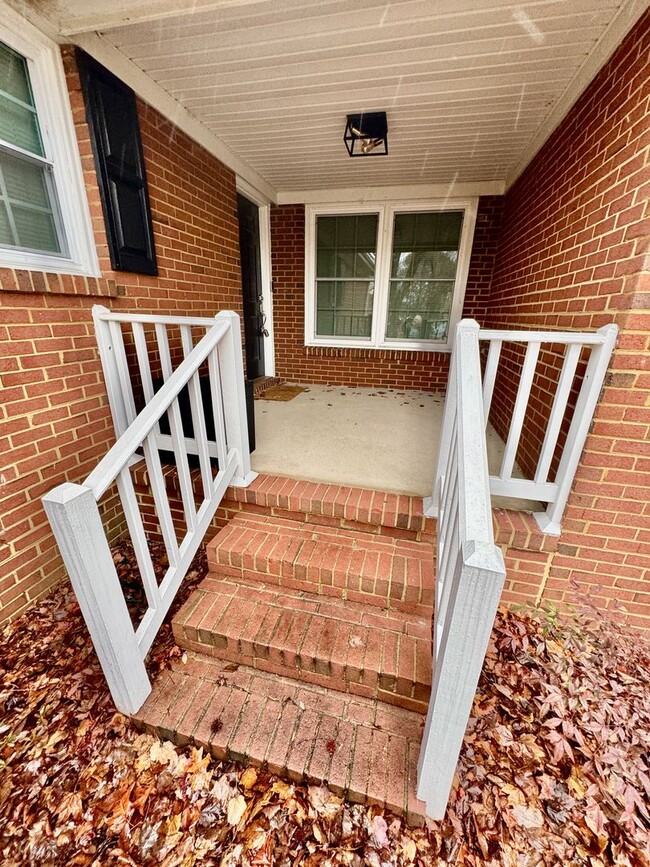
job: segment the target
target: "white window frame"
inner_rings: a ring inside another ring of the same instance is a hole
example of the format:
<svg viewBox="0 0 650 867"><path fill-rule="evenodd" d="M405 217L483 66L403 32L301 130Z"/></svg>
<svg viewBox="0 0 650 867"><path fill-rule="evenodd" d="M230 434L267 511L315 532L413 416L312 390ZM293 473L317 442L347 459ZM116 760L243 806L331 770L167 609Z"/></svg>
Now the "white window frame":
<svg viewBox="0 0 650 867"><path fill-rule="evenodd" d="M0 10L3 14L0 24L0 40L26 59L43 146L47 159L52 165L53 186L56 192L56 201L52 205L60 220L63 236L62 241L63 254L42 253L0 245L0 267L91 276L101 276L73 120L59 46L1 2Z"/></svg>
<svg viewBox="0 0 650 867"><path fill-rule="evenodd" d="M471 198L418 201L402 201L359 204L305 205L305 346L349 347L419 351L450 351L455 325L461 319L471 255L478 203L478 197ZM463 217L453 298L451 307L447 341L386 339L385 334L388 313L393 225L395 215L403 213L454 211L463 210ZM371 338L363 338L316 335L316 221L319 216L340 216L350 214L376 214L378 218L377 239L377 255L373 301L373 319Z"/></svg>

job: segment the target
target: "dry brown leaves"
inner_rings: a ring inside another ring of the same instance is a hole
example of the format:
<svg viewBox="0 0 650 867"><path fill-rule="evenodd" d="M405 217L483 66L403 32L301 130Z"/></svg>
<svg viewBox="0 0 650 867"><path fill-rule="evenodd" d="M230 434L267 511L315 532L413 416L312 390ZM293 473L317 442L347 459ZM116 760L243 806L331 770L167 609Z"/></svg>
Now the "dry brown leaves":
<svg viewBox="0 0 650 867"><path fill-rule="evenodd" d="M555 612L500 612L476 698L446 819L425 829L411 829L388 813L343 802L321 787L292 786L260 770L216 762L195 749L180 749L131 729L128 719L115 713L74 599L63 588L6 629L0 640L0 858L3 865L210 865L260 867L335 865L493 865L649 865L650 652L647 645L606 621L558 617ZM121 545L114 556L133 609L140 603L131 552ZM149 668L155 671L179 653L166 624L154 648ZM197 558L183 595L205 574L205 559Z"/></svg>

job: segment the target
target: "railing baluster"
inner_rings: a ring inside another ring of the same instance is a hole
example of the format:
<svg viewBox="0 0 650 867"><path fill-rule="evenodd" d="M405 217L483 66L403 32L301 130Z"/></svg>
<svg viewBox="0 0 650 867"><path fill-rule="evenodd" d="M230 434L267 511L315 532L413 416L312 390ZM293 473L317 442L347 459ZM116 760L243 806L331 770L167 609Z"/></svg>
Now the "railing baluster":
<svg viewBox="0 0 650 867"><path fill-rule="evenodd" d="M551 410L534 480L538 484L546 483L566 409L582 348L580 344L572 344L567 347Z"/></svg>
<svg viewBox="0 0 650 867"><path fill-rule="evenodd" d="M127 418L129 425L133 422L137 415L133 391L124 342L122 328L118 322L111 321L109 324L110 333L113 346L122 396Z"/></svg>
<svg viewBox="0 0 650 867"><path fill-rule="evenodd" d="M206 427L205 416L199 372L197 371L188 383L188 390L194 437L198 454L204 496L207 500L211 495L213 479ZM185 359L193 349L191 327L183 324L180 329L183 352Z"/></svg>
<svg viewBox="0 0 650 867"><path fill-rule="evenodd" d="M129 530L147 601L149 608L157 608L160 604L160 596L151 557L132 479L129 468L125 467L117 477L116 481L122 505Z"/></svg>
<svg viewBox="0 0 650 867"><path fill-rule="evenodd" d="M173 447L178 475L180 491L187 528L192 531L196 529L197 520L193 489L179 404L177 396L168 408L168 416ZM161 362L163 377L165 381L171 376L173 371L167 330L164 325L156 324L156 333Z"/></svg>
<svg viewBox="0 0 650 867"><path fill-rule="evenodd" d="M146 337L142 323L137 322L133 322L132 327L137 360L141 377L144 397L147 403L153 399L154 391Z"/></svg>
<svg viewBox="0 0 650 867"><path fill-rule="evenodd" d="M527 347L508 435L500 472L500 479L506 479L511 478L529 399L540 347L540 343L536 341L530 341Z"/></svg>
<svg viewBox="0 0 650 867"><path fill-rule="evenodd" d="M485 426L487 426L488 422L496 379L497 372L502 346L502 340L490 340L483 382L483 401Z"/></svg>
<svg viewBox="0 0 650 867"><path fill-rule="evenodd" d="M220 468L225 466L227 455L226 433L222 397L221 377L219 365L218 352L212 351L208 358L208 365L211 393L216 446L219 465Z"/></svg>
<svg viewBox="0 0 650 867"><path fill-rule="evenodd" d="M152 431L144 440L142 446L148 473L151 490L155 505L161 532L166 549L169 562L173 565L177 563L179 558L179 548L168 499L166 484L162 467L155 433Z"/></svg>

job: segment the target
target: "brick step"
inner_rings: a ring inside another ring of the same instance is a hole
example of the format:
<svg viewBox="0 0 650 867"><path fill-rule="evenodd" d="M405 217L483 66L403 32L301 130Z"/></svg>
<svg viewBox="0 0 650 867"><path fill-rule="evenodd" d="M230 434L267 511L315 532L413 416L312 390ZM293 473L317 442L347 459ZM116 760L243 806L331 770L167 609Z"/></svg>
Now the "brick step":
<svg viewBox="0 0 650 867"><path fill-rule="evenodd" d="M359 531L325 527L284 518L242 512L227 524L207 545L207 555L211 570L220 574L319 594L422 616L430 616L433 599L434 573L434 552L431 544L379 536Z"/></svg>
<svg viewBox="0 0 650 867"><path fill-rule="evenodd" d="M423 515L423 498L336 484L328 484L261 474L248 488L228 488L223 506L226 517L230 519L240 511L256 512L327 526L352 529L404 539L434 541L436 521Z"/></svg>
<svg viewBox="0 0 650 867"><path fill-rule="evenodd" d="M191 653L186 664L161 673L154 684L152 693L133 719L138 727L182 746L192 744L208 751L219 760L245 761L296 782L326 783L334 793L357 803L375 803L394 811L415 824L422 824L426 806L415 796L416 769L424 719L418 714L371 700L335 692L241 666L237 666Z"/></svg>
<svg viewBox="0 0 650 867"><path fill-rule="evenodd" d="M387 610L308 592L278 588L239 578L235 581L208 575L173 619L173 631L178 644L186 648L265 671L361 696L374 698L418 712L426 712L431 686L431 619Z"/></svg>

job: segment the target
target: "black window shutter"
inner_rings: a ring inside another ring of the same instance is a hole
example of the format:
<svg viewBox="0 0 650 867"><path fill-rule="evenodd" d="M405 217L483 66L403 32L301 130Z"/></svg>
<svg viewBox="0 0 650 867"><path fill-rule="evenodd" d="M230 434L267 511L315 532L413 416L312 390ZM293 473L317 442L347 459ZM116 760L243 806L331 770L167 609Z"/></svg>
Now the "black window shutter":
<svg viewBox="0 0 650 867"><path fill-rule="evenodd" d="M117 270L153 275L158 274L145 168L139 129L135 94L129 87L84 52L77 50L77 60L86 107L99 183L112 267Z"/></svg>

